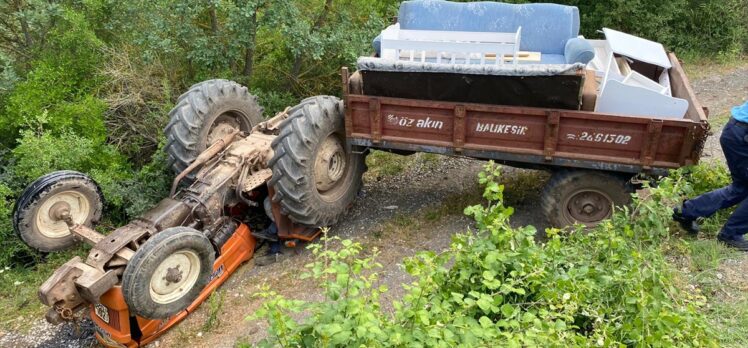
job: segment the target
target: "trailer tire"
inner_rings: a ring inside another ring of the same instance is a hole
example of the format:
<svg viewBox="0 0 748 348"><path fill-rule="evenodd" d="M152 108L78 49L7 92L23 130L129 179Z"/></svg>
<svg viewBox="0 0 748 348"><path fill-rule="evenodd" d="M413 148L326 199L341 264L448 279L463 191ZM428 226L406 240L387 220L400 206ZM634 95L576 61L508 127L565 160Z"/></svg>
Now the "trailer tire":
<svg viewBox="0 0 748 348"><path fill-rule="evenodd" d="M175 107L169 112L170 120L164 130L167 142L164 148L168 156L168 165L176 174L180 173L190 165L202 151L226 134L234 129L238 129L244 132L248 132L257 124L262 121L263 109L259 104L256 97L249 93L248 89L233 81L216 79L202 82L194 85L185 93L179 97ZM189 182L193 180L197 170L186 177Z"/></svg>
<svg viewBox="0 0 748 348"><path fill-rule="evenodd" d="M345 143L344 107L342 102L337 98L329 96L319 96L306 99L289 111L289 117L281 126L280 135L271 143L275 154L269 163L273 175L268 183L275 191L271 201L280 204L282 213L298 224L314 227L329 226L335 224L357 196L362 184L362 176L365 169L365 159L363 154L355 154Z"/></svg>
<svg viewBox="0 0 748 348"><path fill-rule="evenodd" d="M560 228L579 223L591 227L610 217L614 211L613 206L620 206L629 203L632 190L628 178L624 175L596 171L578 170L564 170L555 171L543 190L541 197L541 204L544 212L551 226Z"/></svg>
<svg viewBox="0 0 748 348"><path fill-rule="evenodd" d="M91 227L100 220L104 203L103 195L98 185L87 175L73 171L56 171L41 177L32 183L25 189L16 202L13 214L13 225L14 229L21 239L30 247L41 252L51 252L63 250L74 246L78 241L69 230L67 225L60 215L64 212L68 212L74 223Z"/></svg>
<svg viewBox="0 0 748 348"><path fill-rule="evenodd" d="M156 234L145 242L136 252L128 263L122 277L122 292L130 313L149 319L166 319L189 307L197 298L205 286L209 283L215 259L215 251L209 239L201 232L191 228L179 226L166 229Z"/></svg>

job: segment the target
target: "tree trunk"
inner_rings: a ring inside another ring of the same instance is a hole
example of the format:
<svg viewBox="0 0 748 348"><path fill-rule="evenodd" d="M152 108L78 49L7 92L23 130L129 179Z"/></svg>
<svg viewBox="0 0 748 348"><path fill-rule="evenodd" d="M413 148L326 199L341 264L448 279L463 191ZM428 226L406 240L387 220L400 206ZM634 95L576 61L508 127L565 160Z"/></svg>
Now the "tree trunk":
<svg viewBox="0 0 748 348"><path fill-rule="evenodd" d="M33 40L28 23L28 22L24 16L20 15L18 18L21 30L21 34L23 35L23 41L18 43L23 46L23 50L27 50L31 48L33 44ZM9 3L10 4L13 15L20 14L26 5L22 0L16 0ZM8 23L9 27L7 29L13 32L13 28L9 26L13 24ZM13 21L10 18L9 21Z"/></svg>
<svg viewBox="0 0 748 348"><path fill-rule="evenodd" d="M257 16L259 9L260 5L256 4L253 12L249 22L249 41L246 48L243 75L246 79L248 87L250 83L253 70L253 61L254 57L256 40L257 24Z"/></svg>
<svg viewBox="0 0 748 348"><path fill-rule="evenodd" d="M26 48L29 49L31 48L33 44L33 40L30 31L28 23L24 17L20 17L20 22L22 31L24 36L25 44Z"/></svg>
<svg viewBox="0 0 748 348"><path fill-rule="evenodd" d="M319 30L324 24L327 17L330 11L332 6L333 0L326 0L323 8L319 14L313 26L310 31L310 34L312 34ZM300 73L302 65L303 57L302 53L297 53L294 58L294 62L292 66L288 88L290 89L297 80L298 76Z"/></svg>
<svg viewBox="0 0 748 348"><path fill-rule="evenodd" d="M211 29L212 34L215 36L219 35L218 34L218 22L215 4L211 3L209 11L210 15Z"/></svg>

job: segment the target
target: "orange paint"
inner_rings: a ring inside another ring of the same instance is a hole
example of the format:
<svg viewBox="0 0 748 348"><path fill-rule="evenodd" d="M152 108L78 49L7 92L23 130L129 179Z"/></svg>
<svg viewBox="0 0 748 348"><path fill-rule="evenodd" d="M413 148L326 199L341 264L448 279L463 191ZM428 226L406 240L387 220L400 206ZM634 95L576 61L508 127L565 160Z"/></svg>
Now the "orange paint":
<svg viewBox="0 0 748 348"><path fill-rule="evenodd" d="M103 345L109 347L137 347L150 343L166 331L181 321L207 299L213 291L226 281L233 272L243 263L252 258L256 244L255 238L251 236L249 228L242 223L221 249L221 254L215 262L213 268L212 279L192 304L185 310L167 319L161 320L154 320L136 317L137 322L142 334L139 339L131 336L130 315L121 290L121 286L116 286L104 294L100 299L102 304L109 313L109 323L104 322L96 313L95 306L91 305L90 315L96 326L96 338Z"/></svg>

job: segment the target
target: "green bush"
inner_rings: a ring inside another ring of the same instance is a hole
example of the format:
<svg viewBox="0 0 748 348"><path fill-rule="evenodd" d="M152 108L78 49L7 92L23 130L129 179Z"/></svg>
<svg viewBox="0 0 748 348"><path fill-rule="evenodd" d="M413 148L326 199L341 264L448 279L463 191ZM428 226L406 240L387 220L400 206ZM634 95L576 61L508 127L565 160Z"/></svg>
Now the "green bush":
<svg viewBox="0 0 748 348"><path fill-rule="evenodd" d="M7 97L4 116L0 120L0 132L9 136L3 138L3 143L10 146L20 130L28 129L44 112L47 130L58 133L64 130L69 130L97 141L103 141L106 137L106 131L103 120L103 112L107 109L107 104L93 95L95 88L99 85L96 70L101 60L101 43L89 28L84 18L72 11L67 11L49 35L48 48L41 53L39 58L31 63L32 67L23 81L18 82Z"/></svg>
<svg viewBox="0 0 748 348"><path fill-rule="evenodd" d="M9 172L0 183L0 202L7 202L0 210L0 232L4 246L0 255L0 265L26 264L35 254L29 250L15 234L10 224L10 211L12 203L24 187L39 177L56 170L75 170L90 175L100 186L106 202L103 225L111 227L124 224L167 195L172 176L167 167L165 155L160 149L150 162L137 171L131 168L126 159L113 146L84 137L69 131L63 131L58 135L43 131L39 133L28 130L23 132L17 147L11 152L13 159L12 164L8 164Z"/></svg>
<svg viewBox="0 0 748 348"><path fill-rule="evenodd" d="M28 183L43 175L56 170L75 170L86 173L99 171L116 178L131 172L125 160L113 147L65 130L58 136L48 132L37 133L30 131L23 131L18 145L12 152L16 161L13 167L13 171L23 182Z"/></svg>
<svg viewBox="0 0 748 348"><path fill-rule="evenodd" d="M22 243L15 233L12 226L12 213L14 205L15 195L13 190L4 183L0 181L0 268L8 266L13 264L15 260L23 259L28 260L33 253L24 243Z"/></svg>
<svg viewBox="0 0 748 348"><path fill-rule="evenodd" d="M267 300L253 318L265 318L270 325L268 338L261 345L318 347L377 346L421 347L484 346L520 347L531 346L716 346L716 338L700 311L705 298L681 291L661 248L670 237L671 207L690 186L680 171L660 181L658 187L645 190L645 196L635 197L631 210L618 211L612 218L591 231L578 228L563 232L551 229L547 243L537 244L533 226L514 228L508 223L514 209L503 205L503 185L499 185L499 170L490 163L480 176L487 204L468 207L464 212L474 217L478 231L456 235L449 250L442 253L422 252L405 262L405 268L415 281L405 287L407 295L394 303L394 314L383 313L378 302L379 294L387 290L378 287L376 252L362 258L362 245L343 240L340 251L332 251L318 244L311 247L317 258L306 275L317 279L324 291L325 300L317 302L294 301L267 290L258 294ZM295 319L294 312L304 312L303 319Z"/></svg>
<svg viewBox="0 0 748 348"><path fill-rule="evenodd" d="M680 53L701 55L709 57L721 56L734 58L742 53L748 52L748 2L741 0L672 0L664 1L642 0L563 0L555 2L579 7L581 22L581 34L588 38L599 38L603 35L598 33L604 26L663 43L668 49ZM508 2L522 3L542 1L517 0Z"/></svg>

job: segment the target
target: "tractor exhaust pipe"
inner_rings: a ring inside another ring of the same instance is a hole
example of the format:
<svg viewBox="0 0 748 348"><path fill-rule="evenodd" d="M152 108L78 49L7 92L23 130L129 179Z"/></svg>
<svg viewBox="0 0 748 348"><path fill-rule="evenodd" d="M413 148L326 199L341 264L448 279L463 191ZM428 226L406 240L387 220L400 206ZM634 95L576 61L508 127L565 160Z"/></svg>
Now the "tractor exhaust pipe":
<svg viewBox="0 0 748 348"><path fill-rule="evenodd" d="M192 164L191 164L184 170L176 176L172 184L170 192L170 197L174 197L178 185L181 180L198 167L212 158L225 148L229 144L233 141L234 137L241 131L235 130L214 143L199 155Z"/></svg>

